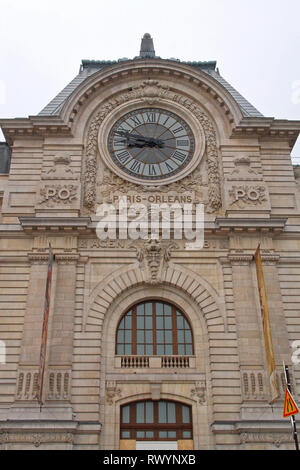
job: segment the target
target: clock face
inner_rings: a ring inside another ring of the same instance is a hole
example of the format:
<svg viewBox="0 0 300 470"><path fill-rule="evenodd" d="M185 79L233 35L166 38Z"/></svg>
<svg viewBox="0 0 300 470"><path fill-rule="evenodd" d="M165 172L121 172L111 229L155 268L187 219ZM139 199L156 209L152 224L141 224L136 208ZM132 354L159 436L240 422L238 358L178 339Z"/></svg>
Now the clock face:
<svg viewBox="0 0 300 470"><path fill-rule="evenodd" d="M143 181L147 180L149 181L166 179L179 173L183 170L192 159L194 152L194 137L190 127L184 120L177 115L167 110L156 108L146 108L133 111L125 115L114 124L109 134L108 141L108 147L110 155L114 163L124 172Z"/></svg>

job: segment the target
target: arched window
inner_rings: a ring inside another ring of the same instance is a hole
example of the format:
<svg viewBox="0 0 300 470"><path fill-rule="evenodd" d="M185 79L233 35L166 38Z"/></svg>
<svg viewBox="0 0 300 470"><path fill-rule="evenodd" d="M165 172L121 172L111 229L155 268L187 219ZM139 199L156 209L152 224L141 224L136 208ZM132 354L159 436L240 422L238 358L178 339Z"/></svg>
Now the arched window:
<svg viewBox="0 0 300 470"><path fill-rule="evenodd" d="M191 328L183 313L176 307L168 303L163 302L156 300L142 302L132 307L122 318L117 329L116 346L116 355L123 355L193 355L193 341Z"/></svg>
<svg viewBox="0 0 300 470"><path fill-rule="evenodd" d="M166 441L171 441L183 439L192 439L192 418L191 407L180 403L165 400L155 401L145 400L121 406L120 438L123 439Z"/></svg>

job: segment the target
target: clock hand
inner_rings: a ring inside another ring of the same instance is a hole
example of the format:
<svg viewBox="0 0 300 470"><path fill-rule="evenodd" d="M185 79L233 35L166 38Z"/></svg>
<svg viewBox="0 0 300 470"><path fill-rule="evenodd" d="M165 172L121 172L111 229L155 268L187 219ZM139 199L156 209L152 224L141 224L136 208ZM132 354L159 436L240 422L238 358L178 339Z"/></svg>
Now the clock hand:
<svg viewBox="0 0 300 470"><path fill-rule="evenodd" d="M143 146L146 147L148 146L153 147L157 147L162 148L164 145L163 141L155 138L147 137L140 135L132 134L127 131L115 131L115 134L126 137L129 142L133 140L133 143L132 143L128 145L132 147L136 146L141 147L141 143L139 145L138 142L143 142ZM135 146L134 141L138 141L137 142Z"/></svg>

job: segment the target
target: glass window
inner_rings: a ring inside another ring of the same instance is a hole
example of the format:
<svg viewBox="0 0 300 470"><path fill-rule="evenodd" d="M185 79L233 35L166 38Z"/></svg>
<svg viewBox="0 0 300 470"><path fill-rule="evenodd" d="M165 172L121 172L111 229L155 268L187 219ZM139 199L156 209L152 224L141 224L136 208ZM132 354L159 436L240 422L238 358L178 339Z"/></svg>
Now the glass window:
<svg viewBox="0 0 300 470"><path fill-rule="evenodd" d="M187 405L176 402L165 400L156 401L146 400L144 401L136 402L126 405L122 405L120 413L121 419L120 438L143 440L169 440L192 439L192 417L191 408Z"/></svg>
<svg viewBox="0 0 300 470"><path fill-rule="evenodd" d="M193 355L193 349L192 331L188 322L182 313L171 304L153 300L154 301L141 302L130 309L121 319L116 334L116 354L121 355Z"/></svg>

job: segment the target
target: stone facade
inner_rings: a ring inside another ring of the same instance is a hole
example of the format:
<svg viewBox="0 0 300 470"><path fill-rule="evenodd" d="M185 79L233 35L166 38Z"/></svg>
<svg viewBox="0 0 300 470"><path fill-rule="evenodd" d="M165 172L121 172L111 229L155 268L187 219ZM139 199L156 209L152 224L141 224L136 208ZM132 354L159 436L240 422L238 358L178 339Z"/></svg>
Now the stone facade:
<svg viewBox="0 0 300 470"><path fill-rule="evenodd" d="M55 114L42 114L26 119L1 120L1 126L12 151L10 173L0 175L0 194L2 198L0 252L0 339L6 343L6 364L0 364L0 449L109 449L134 448L134 442L120 442L120 406L134 401L158 399L173 400L193 407L193 443L180 441L180 448L209 449L293 449L289 420L282 419L284 391L282 361L289 365L296 402L300 393L300 365L292 363L292 342L300 339L300 198L299 173L293 170L290 154L300 129L300 123L261 117L245 116L236 100L218 81L191 65L152 57L123 61L101 68L80 83ZM123 178L110 167L106 141L111 124L122 115L140 106L158 106L180 115L189 122L198 141L197 152L189 172L167 184L139 185L130 178ZM131 201L138 196L143 201L169 202L184 197L205 205L205 240L203 250L186 251L184 240L135 241L127 240L99 240L96 233L98 205L124 195ZM126 361L115 354L116 330L123 312L143 299L158 299L171 301L185 313L192 327L195 351L187 362L155 356ZM253 255L259 242L261 246L280 396L270 407L259 300ZM44 402L41 410L35 399L40 350L49 241L55 254L51 295Z"/></svg>

